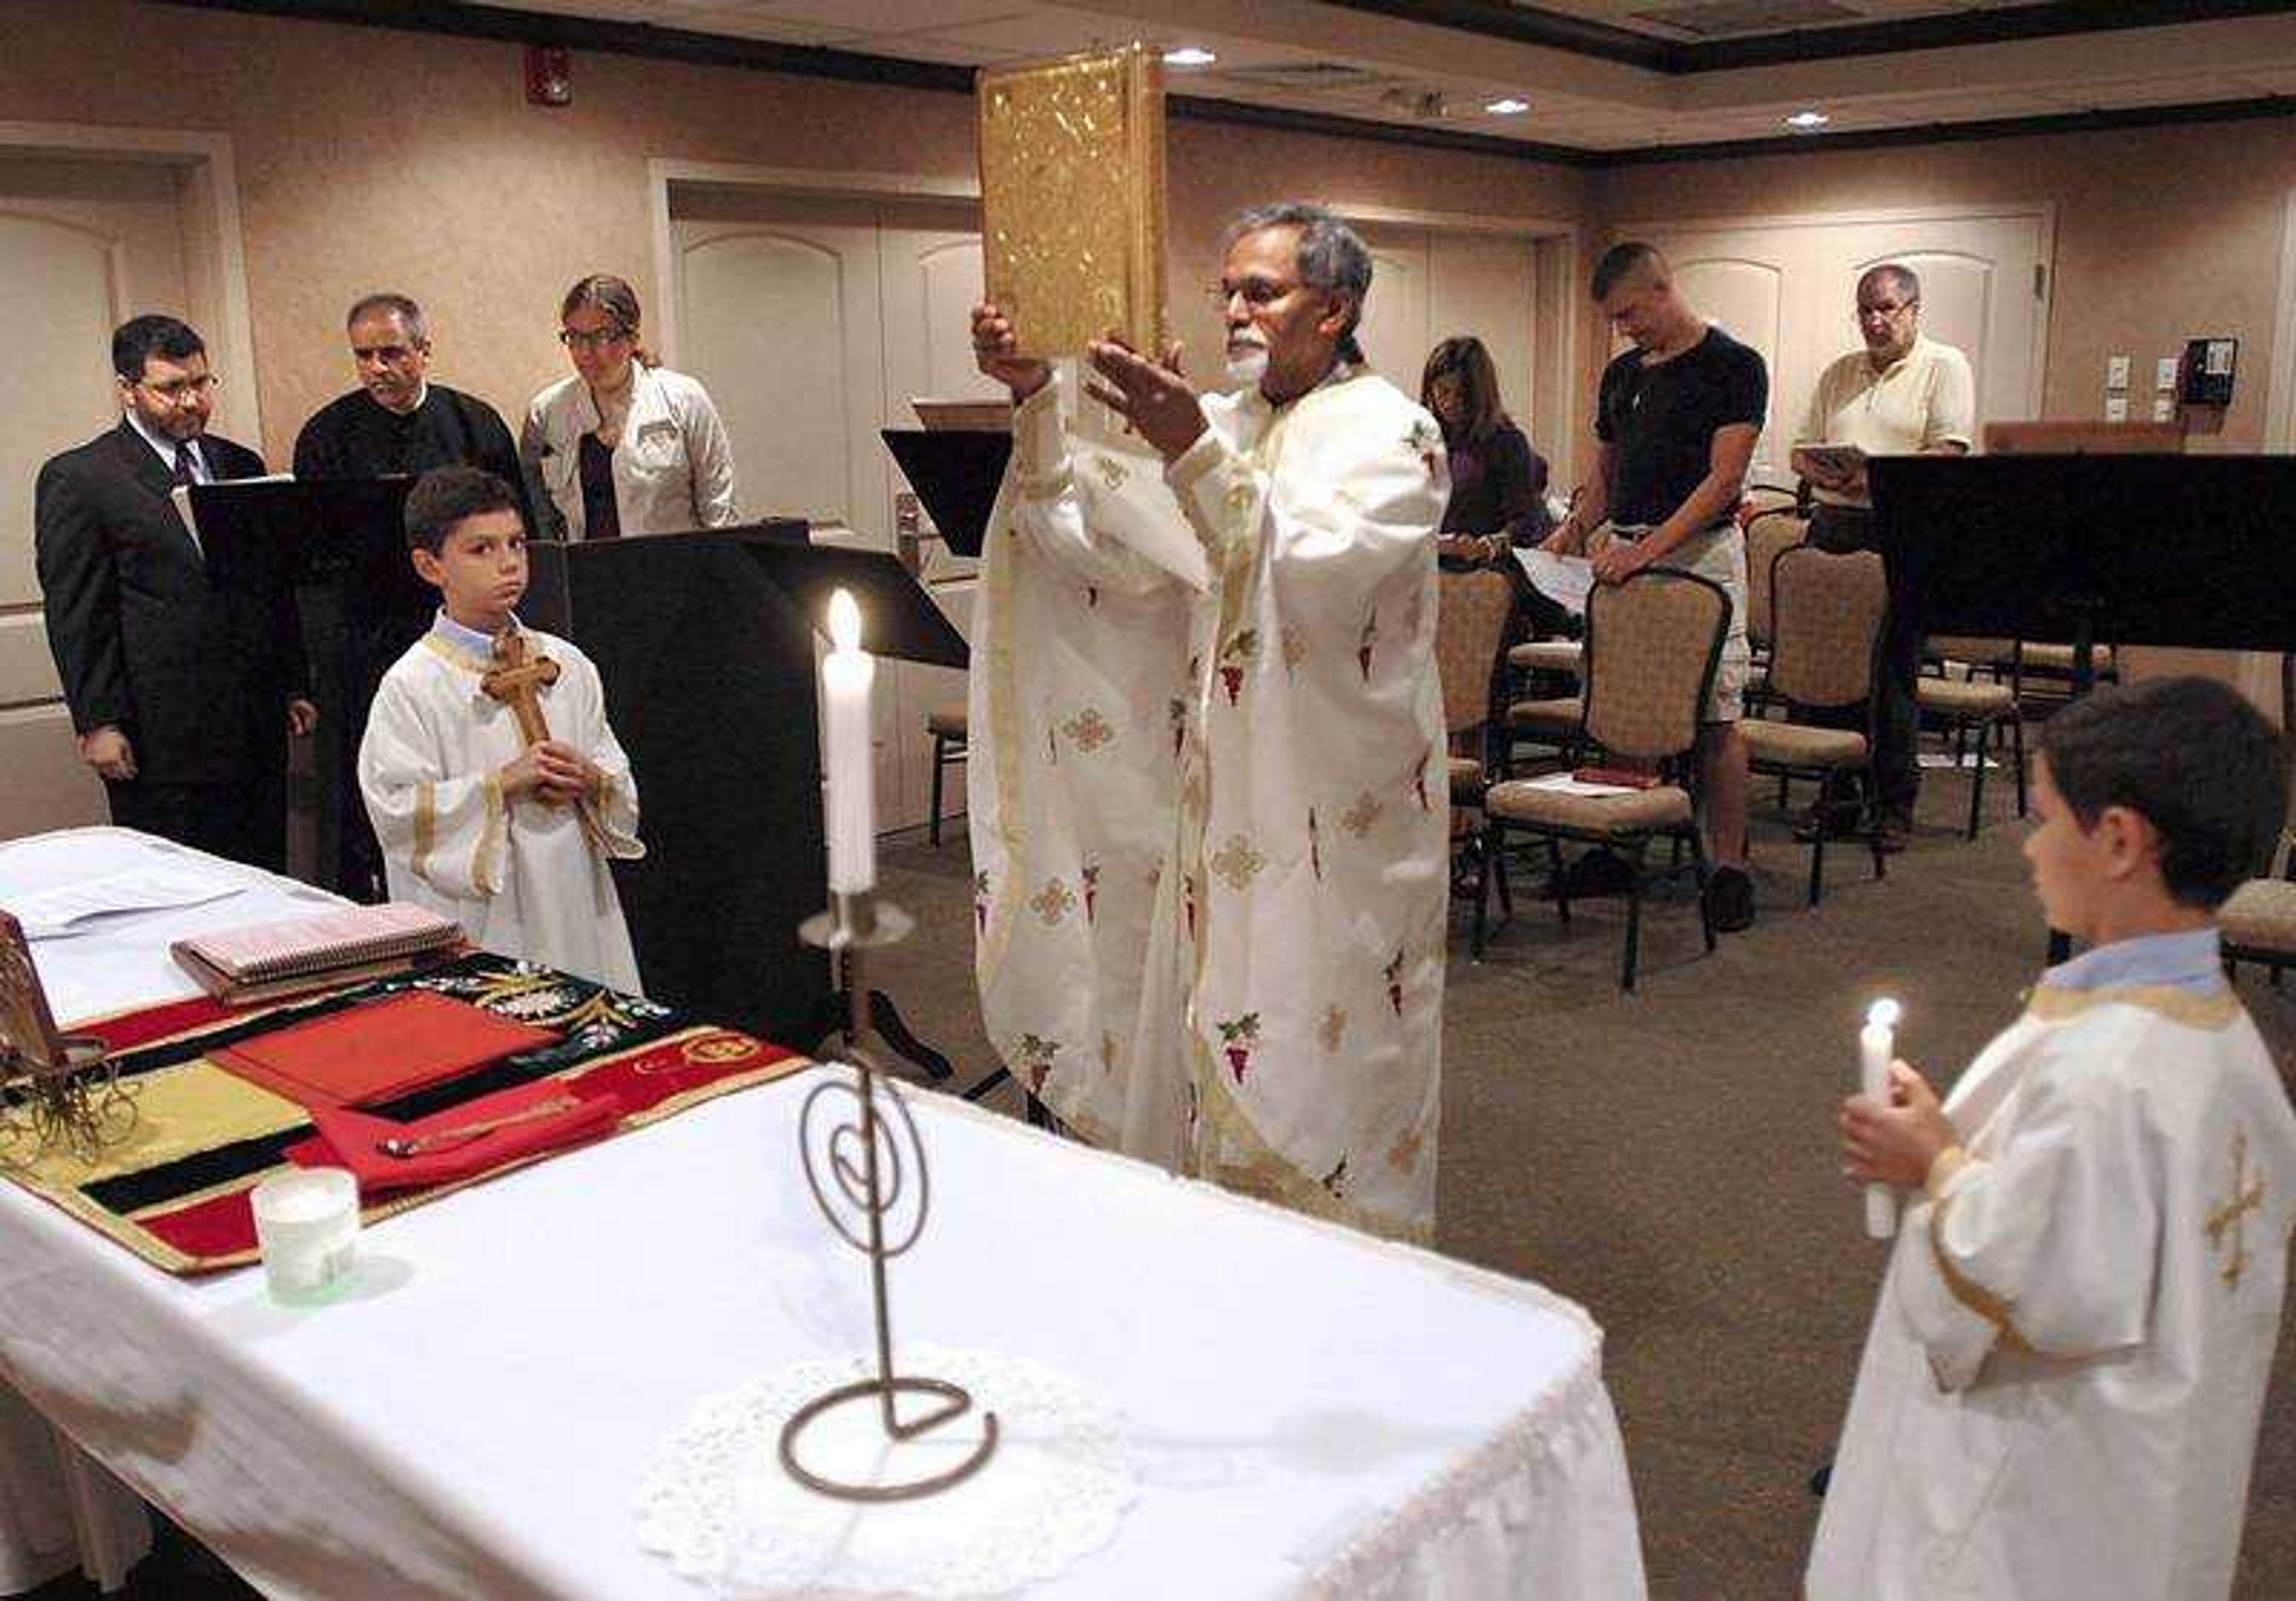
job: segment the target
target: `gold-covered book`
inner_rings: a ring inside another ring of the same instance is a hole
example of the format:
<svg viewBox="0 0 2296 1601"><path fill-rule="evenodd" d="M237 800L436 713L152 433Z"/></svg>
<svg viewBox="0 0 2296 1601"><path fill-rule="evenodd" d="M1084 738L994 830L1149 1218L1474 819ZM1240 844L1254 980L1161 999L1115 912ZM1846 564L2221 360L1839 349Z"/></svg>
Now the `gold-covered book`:
<svg viewBox="0 0 2296 1601"><path fill-rule="evenodd" d="M1013 322L1023 355L1047 357L1081 354L1086 343L1115 329L1142 353L1160 354L1165 343L1164 267L1166 189L1163 91L1160 58L1136 43L1121 50L979 74L978 118L987 297Z"/></svg>

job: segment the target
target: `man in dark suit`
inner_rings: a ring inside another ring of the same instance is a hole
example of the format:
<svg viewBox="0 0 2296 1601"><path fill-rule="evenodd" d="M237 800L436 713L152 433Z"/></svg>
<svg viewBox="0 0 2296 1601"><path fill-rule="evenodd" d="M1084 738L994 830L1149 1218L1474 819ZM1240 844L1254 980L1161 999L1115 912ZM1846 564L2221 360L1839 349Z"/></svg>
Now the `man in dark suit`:
<svg viewBox="0 0 2296 1601"><path fill-rule="evenodd" d="M175 486L260 476L265 465L255 452L205 432L216 385L200 335L171 316L143 316L115 331L112 353L124 414L118 427L45 463L37 478L35 504L36 553L48 633L84 759L104 780L112 821L276 871L284 866L286 741L316 724L291 590L250 594L211 584L202 551L169 500Z"/></svg>

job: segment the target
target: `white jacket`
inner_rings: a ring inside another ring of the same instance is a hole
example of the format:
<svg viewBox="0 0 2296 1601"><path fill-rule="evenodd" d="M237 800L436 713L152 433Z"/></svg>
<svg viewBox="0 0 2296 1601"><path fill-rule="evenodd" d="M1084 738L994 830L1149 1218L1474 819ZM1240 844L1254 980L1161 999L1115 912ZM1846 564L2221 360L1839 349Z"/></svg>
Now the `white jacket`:
<svg viewBox="0 0 2296 1601"><path fill-rule="evenodd" d="M739 521L729 439L711 400L697 380L675 372L635 364L630 409L611 463L622 535L637 536L732 525ZM579 439L600 425L601 417L586 381L575 374L545 389L529 404L521 438L521 458L543 491L537 505L569 541L585 538L585 517L579 472Z"/></svg>

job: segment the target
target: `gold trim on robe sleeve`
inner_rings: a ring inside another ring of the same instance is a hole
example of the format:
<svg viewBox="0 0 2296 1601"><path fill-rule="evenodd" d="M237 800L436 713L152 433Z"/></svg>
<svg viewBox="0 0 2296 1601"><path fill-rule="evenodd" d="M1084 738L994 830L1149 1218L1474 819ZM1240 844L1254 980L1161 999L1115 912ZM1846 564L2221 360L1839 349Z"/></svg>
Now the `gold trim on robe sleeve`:
<svg viewBox="0 0 2296 1601"><path fill-rule="evenodd" d="M498 776L490 772L481 782L485 816L478 841L474 846L469 882L480 892L491 896L500 891L499 875L488 871L490 863L498 862L503 843L507 807Z"/></svg>
<svg viewBox="0 0 2296 1601"><path fill-rule="evenodd" d="M435 785L428 780L418 782L415 787L411 870L415 877L428 882L429 859L436 846L437 814Z"/></svg>

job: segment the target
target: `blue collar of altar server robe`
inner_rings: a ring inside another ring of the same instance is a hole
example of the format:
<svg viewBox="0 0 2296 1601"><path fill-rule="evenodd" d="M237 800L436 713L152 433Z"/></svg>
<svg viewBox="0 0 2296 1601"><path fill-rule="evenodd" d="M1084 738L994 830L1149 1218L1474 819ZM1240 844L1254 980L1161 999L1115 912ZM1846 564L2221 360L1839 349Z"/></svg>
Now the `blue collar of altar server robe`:
<svg viewBox="0 0 2296 1601"><path fill-rule="evenodd" d="M2205 993L2224 986L2218 931L2213 924L2187 932L2134 937L2095 948L2045 972L2042 981L2046 988L2085 991L2141 986L2174 988Z"/></svg>
<svg viewBox="0 0 2296 1601"><path fill-rule="evenodd" d="M435 616L431 632L447 644L483 661L490 660L494 653L495 641L494 636L458 623L441 609ZM522 626L513 614L511 620L511 630L523 632Z"/></svg>

